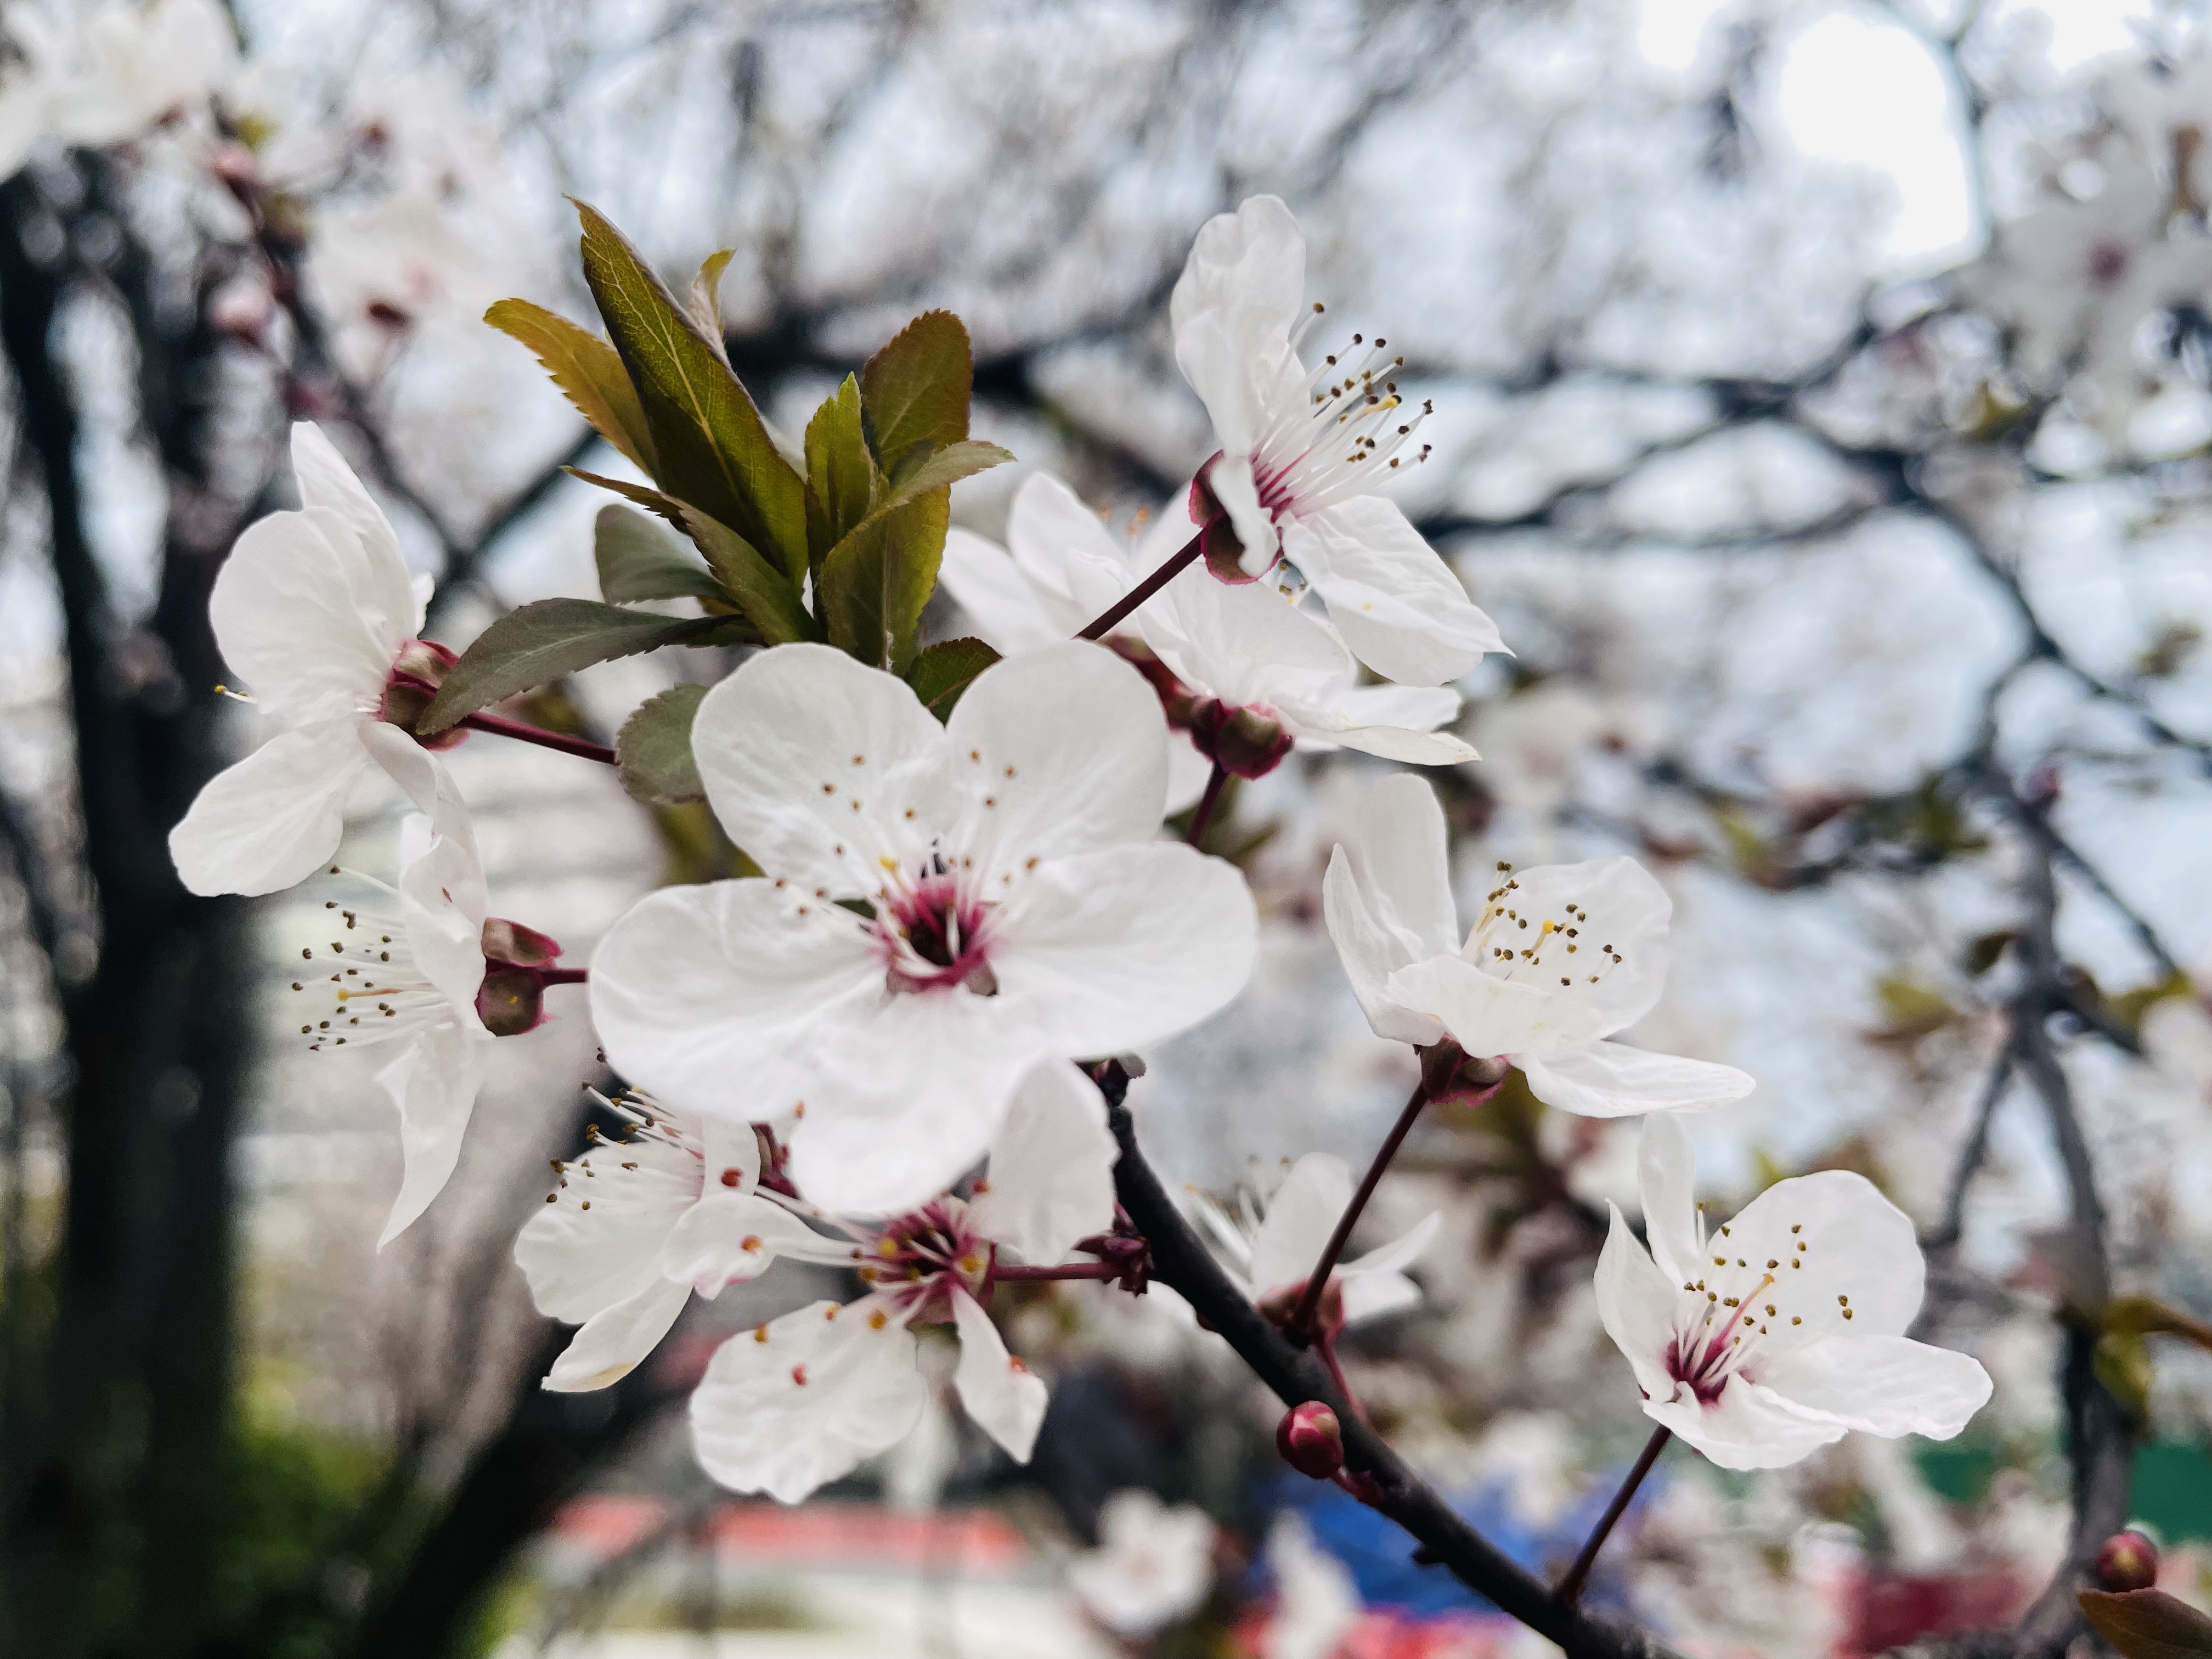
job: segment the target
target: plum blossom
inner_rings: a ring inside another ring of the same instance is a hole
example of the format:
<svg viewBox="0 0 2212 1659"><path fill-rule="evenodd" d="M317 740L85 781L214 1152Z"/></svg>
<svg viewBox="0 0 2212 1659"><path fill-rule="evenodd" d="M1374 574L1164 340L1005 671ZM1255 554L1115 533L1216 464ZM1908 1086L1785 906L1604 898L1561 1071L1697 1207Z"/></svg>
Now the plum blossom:
<svg viewBox="0 0 2212 1659"><path fill-rule="evenodd" d="M946 1189L985 1152L1022 1078L1038 1060L1115 1054L1159 1041L1206 1018L1242 988L1256 948L1253 901L1234 866L1156 839L1168 781L1166 729L1157 700L1137 672L1097 646L1071 642L1004 659L977 677L943 726L902 682L826 647L794 644L757 653L705 696L691 738L707 795L724 827L765 875L649 894L617 922L598 949L591 984L593 1017L611 1060L637 1085L687 1111L740 1121L763 1117L791 1138L793 1179L811 1198L844 1213L886 1215Z"/></svg>
<svg viewBox="0 0 2212 1659"><path fill-rule="evenodd" d="M1169 705L1170 723L1191 735L1207 760L1228 749L1227 769L1253 776L1280 759L1280 747L1238 764L1233 744L1248 729L1281 732L1309 747L1346 746L1413 764L1443 764L1475 758L1467 744L1434 729L1457 717L1461 698L1445 687L1360 686L1357 662L1332 624L1294 605L1272 583L1170 582L1122 623L1116 646L1146 668ZM1180 511L1163 513L1133 551L1117 541L1060 480L1039 471L1024 482L1015 497L1005 550L958 529L948 535L941 578L988 641L1004 653L1032 648L1069 637L1122 597L1142 574L1164 561L1191 532Z"/></svg>
<svg viewBox="0 0 2212 1659"><path fill-rule="evenodd" d="M1322 309L1304 305L1305 247L1294 218L1279 198L1260 195L1202 226L1170 301L1176 362L1209 411L1221 452L1200 475L1202 484L1231 518L1248 577L1264 573L1280 554L1303 573L1353 653L1387 678L1408 685L1441 685L1469 672L1485 653L1504 649L1496 628L1395 504L1372 493L1405 459L1401 453L1426 412L1408 413L1392 377L1401 361L1386 356L1386 341L1354 335L1351 347L1309 372L1299 356L1300 341Z"/></svg>
<svg viewBox="0 0 2212 1659"><path fill-rule="evenodd" d="M170 852L185 886L195 893L267 894L295 885L327 860L340 841L345 801L362 776L379 766L423 810L446 824L461 806L444 767L407 732L384 719L387 690L399 670L438 676L451 655L417 640L430 590L429 579L410 580L389 523L330 442L312 423L295 424L290 448L303 507L266 516L245 531L216 580L210 601L210 622L225 660L246 678L254 706L284 728L254 752L210 781L170 835Z"/></svg>
<svg viewBox="0 0 2212 1659"><path fill-rule="evenodd" d="M1316 1542L1310 1527L1294 1510L1279 1512L1269 1529L1265 1553L1275 1582L1275 1595L1263 1643L1264 1659L1332 1659L1359 1620L1364 1607L1349 1568Z"/></svg>
<svg viewBox="0 0 2212 1659"><path fill-rule="evenodd" d="M1671 902L1656 880L1631 858L1616 857L1514 872L1502 864L1474 927L1459 945L1443 815L1433 793L1422 781L1399 775L1379 783L1359 809L1351 836L1333 852L1323 886L1327 925L1363 1011L1377 1036L1425 1047L1449 1039L1471 1057L1503 1057L1520 1070L1538 1099L1584 1116L1607 1117L1718 1103L1750 1093L1754 1080L1731 1066L1651 1053L1607 1039L1648 1013L1663 988Z"/></svg>
<svg viewBox="0 0 2212 1659"><path fill-rule="evenodd" d="M1148 1638L1198 1610L1212 1587L1215 1576L1212 1553L1217 1528L1203 1511L1191 1505L1164 1506L1150 1491L1131 1487L1111 1494L1102 1506L1098 1523L1099 1547L1076 1556L1066 1569L1070 1588L1090 1614L1115 1633L1136 1641Z"/></svg>
<svg viewBox="0 0 2212 1659"><path fill-rule="evenodd" d="M1922 1301L1925 1270L1912 1223L1861 1175L1831 1170L1776 1182L1709 1237L1694 1194L1695 1174L1689 1135L1675 1116L1659 1115L1644 1124L1639 1177L1650 1250L1637 1243L1616 1206L1595 1274L1597 1304L1605 1328L1633 1367L1649 1415L1725 1468L1784 1468L1854 1429L1890 1438L1912 1432L1942 1440L1956 1435L1991 1395L1990 1376L1975 1359L1905 1337Z"/></svg>
<svg viewBox="0 0 2212 1659"><path fill-rule="evenodd" d="M543 987L580 975L552 967L559 947L541 933L488 915L488 889L466 817L451 812L437 821L417 813L402 822L398 886L333 867L377 890L381 902L374 911L325 901L331 937L324 950L303 946L302 960L316 964L291 984L306 1007L299 1030L311 1051L398 1045L374 1077L399 1114L404 1160L403 1183L379 1243L380 1249L422 1214L452 1176L495 1036L522 1034L541 1023Z"/></svg>
<svg viewBox="0 0 2212 1659"><path fill-rule="evenodd" d="M1234 1218L1201 1194L1194 1200L1199 1217L1257 1305L1272 1313L1286 1314L1297 1299L1353 1194L1351 1171L1342 1158L1311 1152L1299 1158L1263 1206L1255 1206L1247 1195L1240 1195L1240 1213ZM1322 1310L1334 1314L1331 1325L1355 1323L1411 1306L1420 1299L1420 1288L1403 1272L1427 1249L1441 1222L1433 1212L1399 1239L1334 1267Z"/></svg>
<svg viewBox="0 0 2212 1659"><path fill-rule="evenodd" d="M131 138L231 84L239 69L234 27L216 0L155 0L151 5L111 0L85 9L58 27L33 6L9 5L0 25L21 53L21 67L0 86L0 177L15 173L40 139L50 136L65 144L99 148Z"/></svg>
<svg viewBox="0 0 2212 1659"><path fill-rule="evenodd" d="M915 1325L951 1322L961 1350L951 1384L968 1415L1018 1462L1028 1461L1048 1402L1046 1385L1007 1351L986 1309L1000 1249L1038 1267L1055 1265L1084 1237L1105 1231L1114 1218L1112 1172L1116 1150L1097 1089L1069 1064L1048 1060L1030 1070L990 1148L988 1174L966 1200L947 1194L887 1222L860 1222L806 1206L805 1214L839 1236L790 1236L792 1200L762 1188L726 1196L714 1188L677 1221L660 1255L662 1272L708 1292L755 1273L774 1255L854 1269L873 1289L855 1303L817 1302L730 1339L715 1353L690 1405L695 1451L703 1469L724 1486L793 1503L905 1437L925 1410L929 1388L916 1359Z"/></svg>

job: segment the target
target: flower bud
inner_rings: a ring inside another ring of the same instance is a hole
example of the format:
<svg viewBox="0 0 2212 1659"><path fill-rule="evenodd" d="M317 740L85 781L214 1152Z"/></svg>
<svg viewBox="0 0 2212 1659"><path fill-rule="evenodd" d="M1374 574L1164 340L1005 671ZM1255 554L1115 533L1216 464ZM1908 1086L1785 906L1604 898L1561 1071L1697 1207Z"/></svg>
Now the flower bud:
<svg viewBox="0 0 2212 1659"><path fill-rule="evenodd" d="M1286 1463L1301 1473L1317 1480L1333 1479L1343 1467L1344 1449L1340 1420L1331 1408L1320 1401L1308 1401L1285 1413L1275 1433L1278 1449Z"/></svg>
<svg viewBox="0 0 2212 1659"><path fill-rule="evenodd" d="M476 1009L487 1030L496 1037L526 1034L543 1023L543 978L531 969L494 965L489 969L476 997Z"/></svg>
<svg viewBox="0 0 2212 1659"><path fill-rule="evenodd" d="M1261 777L1271 772L1294 747L1294 739L1271 709L1261 705L1234 707L1211 697L1200 697L1192 703L1188 724L1194 747L1231 775L1249 780Z"/></svg>
<svg viewBox="0 0 2212 1659"><path fill-rule="evenodd" d="M2094 1567L2100 1586L2109 1591L2120 1592L2152 1588L2156 1581L2160 1557L2154 1543L2141 1531L2126 1529L2110 1536L2099 1550Z"/></svg>

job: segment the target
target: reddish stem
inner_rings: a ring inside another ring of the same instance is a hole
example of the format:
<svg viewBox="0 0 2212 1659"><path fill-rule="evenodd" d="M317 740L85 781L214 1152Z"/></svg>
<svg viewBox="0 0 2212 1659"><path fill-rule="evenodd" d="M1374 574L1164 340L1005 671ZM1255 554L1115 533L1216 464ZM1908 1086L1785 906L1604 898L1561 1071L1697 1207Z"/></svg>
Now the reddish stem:
<svg viewBox="0 0 2212 1659"><path fill-rule="evenodd" d="M992 1282L1041 1282L1080 1280L1102 1281L1119 1278L1125 1270L1111 1262L1100 1262L1041 1267L994 1264L988 1275Z"/></svg>
<svg viewBox="0 0 2212 1659"><path fill-rule="evenodd" d="M535 970L541 985L572 984L586 982L589 970L580 968L548 967Z"/></svg>
<svg viewBox="0 0 2212 1659"><path fill-rule="evenodd" d="M1328 1284L1356 1224L1389 1164L1392 1161L1429 1098L1426 1076L1413 1090L1392 1130L1374 1158L1333 1232L1284 1328L1292 1342L1314 1337L1316 1310Z"/></svg>
<svg viewBox="0 0 2212 1659"><path fill-rule="evenodd" d="M1332 1336L1322 1335L1316 1339L1314 1349L1343 1397L1363 1424L1369 1420L1364 1407L1352 1388L1343 1369Z"/></svg>
<svg viewBox="0 0 2212 1659"><path fill-rule="evenodd" d="M1598 1553L1670 1437L1670 1430L1663 1425L1656 1428L1583 1547L1553 1594L1563 1605L1572 1606L1578 1600Z"/></svg>
<svg viewBox="0 0 2212 1659"><path fill-rule="evenodd" d="M1215 761L1208 781L1194 814L1186 839L1187 842L1193 847L1200 846L1223 793L1229 775L1219 761Z"/></svg>
<svg viewBox="0 0 2212 1659"><path fill-rule="evenodd" d="M458 726L497 734L580 757L615 765L617 758L614 749L586 739L536 727L479 711L463 717L455 723Z"/></svg>
<svg viewBox="0 0 2212 1659"><path fill-rule="evenodd" d="M1203 546L1205 532L1202 527L1199 533L1077 635L1077 639L1098 640L1164 586L1166 583L1199 557Z"/></svg>

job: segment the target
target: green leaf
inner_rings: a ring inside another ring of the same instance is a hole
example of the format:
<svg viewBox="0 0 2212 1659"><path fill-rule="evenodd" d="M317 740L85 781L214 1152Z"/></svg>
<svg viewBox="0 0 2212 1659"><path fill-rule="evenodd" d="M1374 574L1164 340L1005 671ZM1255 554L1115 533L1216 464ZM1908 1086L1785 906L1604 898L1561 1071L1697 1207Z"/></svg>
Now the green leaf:
<svg viewBox="0 0 2212 1659"><path fill-rule="evenodd" d="M1016 459L1009 451L990 442L961 440L914 463L896 480L877 509L880 511L900 504L929 490L946 489L953 483Z"/></svg>
<svg viewBox="0 0 2212 1659"><path fill-rule="evenodd" d="M738 532L686 502L678 504L684 523L729 600L738 605L764 642L770 645L821 639L821 630L802 604L799 589Z"/></svg>
<svg viewBox="0 0 2212 1659"><path fill-rule="evenodd" d="M636 392L615 349L595 335L555 313L519 298L497 301L484 313L484 321L531 349L562 392L599 434L647 473L654 471L653 451L646 418Z"/></svg>
<svg viewBox="0 0 2212 1659"><path fill-rule="evenodd" d="M720 281L736 250L725 248L708 255L695 276L688 297L690 314L726 366L728 362L720 301Z"/></svg>
<svg viewBox="0 0 2212 1659"><path fill-rule="evenodd" d="M820 405L806 428L805 444L808 473L809 540L816 565L842 539L865 520L885 487L865 438L858 380L849 374L835 394Z"/></svg>
<svg viewBox="0 0 2212 1659"><path fill-rule="evenodd" d="M686 684L666 690L643 702L621 726L616 743L619 778L624 789L635 799L655 805L677 805L702 800L706 797L691 749L691 726L707 687Z"/></svg>
<svg viewBox="0 0 2212 1659"><path fill-rule="evenodd" d="M2139 1332L2111 1330L2100 1336L2093 1351L2093 1371L2098 1382L2112 1398L2138 1417L2147 1413L2149 1395L2155 1381L2155 1369L2147 1340Z"/></svg>
<svg viewBox="0 0 2212 1659"><path fill-rule="evenodd" d="M816 592L830 642L865 663L896 672L902 672L915 654L921 615L935 585L949 520L949 493L940 488L872 515L837 544L823 561Z"/></svg>
<svg viewBox="0 0 2212 1659"><path fill-rule="evenodd" d="M657 461L653 476L665 493L696 505L778 563L796 586L807 571L805 483L775 447L755 406L710 341L618 231L596 210L580 203L584 272L613 342L639 393Z"/></svg>
<svg viewBox="0 0 2212 1659"><path fill-rule="evenodd" d="M720 600L723 590L687 547L662 532L643 514L611 504L601 509L596 520L594 556L603 598L611 604L688 597Z"/></svg>
<svg viewBox="0 0 2212 1659"><path fill-rule="evenodd" d="M2212 1620L2175 1597L2154 1589L2118 1592L2092 1590L2081 1591L2076 1599L2085 1616L2100 1636L2127 1659L2212 1659Z"/></svg>
<svg viewBox="0 0 2212 1659"><path fill-rule="evenodd" d="M597 474L569 465L562 470L578 479L619 495L667 522L678 530L685 530L681 511L682 504L653 488Z"/></svg>
<svg viewBox="0 0 2212 1659"><path fill-rule="evenodd" d="M925 707L942 722L947 720L960 697L976 676L1000 659L1000 653L985 641L972 636L936 643L919 652L906 672L906 679Z"/></svg>
<svg viewBox="0 0 2212 1659"><path fill-rule="evenodd" d="M860 388L867 441L882 472L896 483L907 470L935 452L967 438L972 380L972 353L967 332L957 315L936 310L920 316L867 361L860 375Z"/></svg>
<svg viewBox="0 0 2212 1659"><path fill-rule="evenodd" d="M526 604L496 621L473 643L448 672L436 696L416 724L417 732L428 737L492 703L600 662L653 650L665 645L731 642L750 633L742 622L728 617L673 618L565 597Z"/></svg>

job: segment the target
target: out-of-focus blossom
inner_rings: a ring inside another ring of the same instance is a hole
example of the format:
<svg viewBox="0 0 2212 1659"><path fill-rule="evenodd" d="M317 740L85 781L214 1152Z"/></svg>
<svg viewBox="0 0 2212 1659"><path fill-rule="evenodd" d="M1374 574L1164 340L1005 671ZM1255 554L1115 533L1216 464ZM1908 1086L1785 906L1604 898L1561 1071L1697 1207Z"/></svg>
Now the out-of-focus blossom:
<svg viewBox="0 0 2212 1659"><path fill-rule="evenodd" d="M1212 730L1240 715L1262 728L1279 728L1308 747L1346 746L1413 764L1444 764L1475 757L1467 744L1434 729L1458 715L1459 695L1445 688L1360 685L1357 663L1333 625L1293 605L1271 583L1238 586L1177 580L1146 602L1118 630L1140 661L1154 657L1176 684L1160 686L1173 720L1211 757ZM1192 529L1179 510L1163 513L1132 556L1060 480L1039 472L1024 482L1014 501L1006 551L957 529L948 535L942 579L989 642L1003 652L1031 648L1072 635L1125 594L1136 579L1169 556ZM1210 699L1219 710L1193 709Z"/></svg>
<svg viewBox="0 0 2212 1659"><path fill-rule="evenodd" d="M997 1249L1003 1245L1037 1267L1058 1263L1081 1237L1105 1231L1114 1218L1112 1170L1116 1151L1097 1088L1066 1063L1046 1062L1031 1072L991 1148L988 1177L968 1201L946 1194L887 1223L860 1224L805 1206L805 1214L843 1236L792 1237L782 1201L763 1191L708 1195L677 1220L661 1255L663 1271L708 1292L756 1273L772 1254L854 1269L875 1289L854 1304L817 1303L733 1337L718 1350L690 1405L694 1447L702 1468L723 1485L793 1503L903 1438L914 1427L928 1398L911 1328L915 1323L952 1322L961 1351L951 1383L967 1413L1018 1462L1028 1461L1048 1402L1045 1383L1008 1352L986 1309Z"/></svg>
<svg viewBox="0 0 2212 1659"><path fill-rule="evenodd" d="M292 457L303 508L267 516L246 530L216 578L210 601L210 622L225 660L246 678L255 707L284 727L274 738L208 782L169 837L170 850L185 886L196 893L266 894L295 885L328 860L341 838L344 803L363 775L380 766L447 834L465 810L443 768L411 735L382 718L388 682L422 623L430 579L410 579L390 524L327 439L306 422L292 428Z"/></svg>
<svg viewBox="0 0 2212 1659"><path fill-rule="evenodd" d="M1725 1468L1786 1467L1853 1430L1892 1437L1911 1433L1953 1437L1990 1396L1990 1377L1973 1358L1905 1337L1922 1300L1925 1270L1911 1222L1861 1175L1832 1170L1778 1182L1709 1237L1694 1198L1694 1166L1687 1133L1674 1115L1647 1121L1640 1177L1650 1250L1637 1243L1616 1206L1596 1272L1597 1305L1606 1330L1634 1368L1647 1414Z"/></svg>
<svg viewBox="0 0 2212 1659"><path fill-rule="evenodd" d="M792 645L758 653L705 696L691 738L708 796L725 827L767 874L648 895L599 946L591 981L594 1019L611 1060L637 1083L684 1109L789 1129L797 1184L840 1212L886 1214L942 1192L984 1152L1022 1076L1040 1060L1119 1054L1158 1041L1204 1019L1242 988L1256 949L1253 902L1234 866L1156 840L1166 788L1167 745L1159 704L1138 672L1101 647L1068 642L1003 660L979 676L941 726L904 683L824 646Z"/></svg>
<svg viewBox="0 0 2212 1659"><path fill-rule="evenodd" d="M1709 1105L1747 1095L1754 1082L1735 1067L1651 1053L1607 1039L1648 1013L1663 989L1671 902L1656 880L1632 859L1620 857L1500 873L1463 945L1458 944L1443 814L1426 783L1403 775L1385 780L1370 793L1350 836L1333 853L1323 888L1328 925L1361 1006L1377 1036L1425 1047L1450 1038L1471 1056L1503 1056L1522 1072L1534 1094L1553 1106L1597 1118Z"/></svg>
<svg viewBox="0 0 2212 1659"><path fill-rule="evenodd" d="M1389 479L1421 416L1403 406L1384 342L1352 337L1358 361L1330 354L1319 371L1307 370L1298 344L1320 309L1304 305L1304 239L1281 199L1261 195L1201 228L1170 301L1176 361L1211 415L1221 453L1200 476L1234 525L1247 576L1261 575L1281 554L1304 574L1355 655L1389 679L1408 685L1441 685L1469 672L1486 653L1504 649L1495 626L1395 503L1370 492Z"/></svg>
<svg viewBox="0 0 2212 1659"><path fill-rule="evenodd" d="M1280 1512L1269 1529L1266 1554L1275 1581L1274 1605L1263 1638L1265 1659L1329 1659L1361 1614L1363 1604L1348 1567L1316 1544L1306 1522L1293 1511Z"/></svg>
<svg viewBox="0 0 2212 1659"><path fill-rule="evenodd" d="M1203 1602L1213 1582L1214 1524L1203 1511L1189 1505L1165 1506L1150 1491L1131 1488L1113 1493L1101 1508L1098 1547L1076 1556L1066 1568L1069 1586L1091 1615L1115 1634L1141 1641L1190 1614Z"/></svg>
<svg viewBox="0 0 2212 1659"><path fill-rule="evenodd" d="M1261 1308L1285 1316L1296 1303L1352 1195L1352 1175L1344 1160L1328 1154L1310 1153L1300 1158L1264 1206L1255 1206L1245 1194L1236 1218L1201 1194L1193 1198L1201 1221ZM1402 1271L1417 1261L1436 1235L1441 1217L1433 1212L1398 1239L1334 1267L1323 1307L1334 1323L1352 1323L1401 1310L1420 1300L1420 1287Z"/></svg>
<svg viewBox="0 0 2212 1659"><path fill-rule="evenodd" d="M58 27L32 5L16 4L0 11L0 27L21 52L21 66L0 84L0 177L15 173L40 139L51 137L65 145L98 148L129 139L222 91L238 72L238 57L233 25L216 0L113 0L80 12L66 27Z"/></svg>

